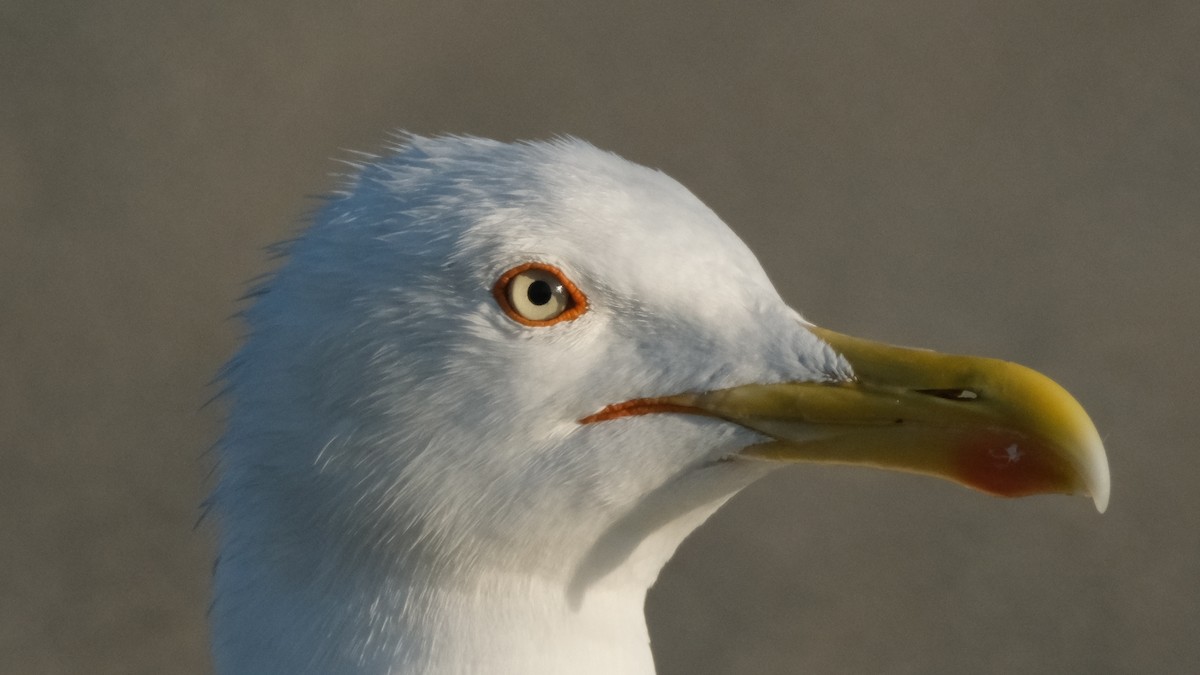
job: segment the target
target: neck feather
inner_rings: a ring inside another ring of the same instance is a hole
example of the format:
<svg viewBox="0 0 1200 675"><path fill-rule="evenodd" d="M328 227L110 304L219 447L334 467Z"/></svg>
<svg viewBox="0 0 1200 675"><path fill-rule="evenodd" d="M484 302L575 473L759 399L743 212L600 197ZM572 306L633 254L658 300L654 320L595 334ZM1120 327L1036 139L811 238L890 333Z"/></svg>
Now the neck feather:
<svg viewBox="0 0 1200 675"><path fill-rule="evenodd" d="M345 548L282 533L268 519L226 519L213 610L214 649L218 673L325 673L336 675L383 673L462 674L619 673L650 675L655 672L643 610L646 592L680 543L738 489L762 474L752 467L719 466L651 495L582 548L530 552L560 562L534 566L511 560L504 564L479 555L470 565L456 564L419 549L413 542L400 542L385 565L365 554L347 555ZM238 526L258 521L254 531L238 531Z"/></svg>

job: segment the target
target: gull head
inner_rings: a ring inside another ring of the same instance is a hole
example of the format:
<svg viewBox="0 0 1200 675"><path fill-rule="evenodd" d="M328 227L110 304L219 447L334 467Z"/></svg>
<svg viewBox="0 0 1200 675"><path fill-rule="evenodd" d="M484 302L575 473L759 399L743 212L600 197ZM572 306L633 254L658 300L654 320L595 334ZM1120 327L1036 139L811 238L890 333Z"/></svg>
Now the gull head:
<svg viewBox="0 0 1200 675"><path fill-rule="evenodd" d="M574 139L513 144L463 137L407 137L385 157L367 157L286 251L287 259L245 310L248 338L225 372L231 404L214 504L220 519L221 552L213 611L214 649L221 672L653 672L641 611L644 594L681 540L733 494L779 466L798 461L845 463L934 475L1004 497L1049 492L1090 494L1102 510L1108 495L1107 462L1094 426L1073 398L1046 377L1012 363L885 346L814 327L784 303L749 250L714 213L674 180Z"/></svg>

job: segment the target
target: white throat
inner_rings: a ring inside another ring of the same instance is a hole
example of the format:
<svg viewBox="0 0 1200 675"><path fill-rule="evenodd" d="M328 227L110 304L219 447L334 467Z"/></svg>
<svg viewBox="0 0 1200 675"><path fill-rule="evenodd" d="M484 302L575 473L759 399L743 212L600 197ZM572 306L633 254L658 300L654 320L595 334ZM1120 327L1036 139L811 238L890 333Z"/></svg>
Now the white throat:
<svg viewBox="0 0 1200 675"><path fill-rule="evenodd" d="M218 673L424 674L548 675L552 673L652 675L655 671L644 613L645 594L680 543L735 492L770 469L767 463L730 462L697 472L647 496L643 503L605 530L586 551L532 551L526 561L547 557L533 574L520 560L479 560L458 567L409 557L399 566L366 562L356 567L345 562L344 554L325 549L340 561L313 559L321 546L295 540L294 575L277 555L283 543L271 533L226 537L226 541L257 542L262 548L249 551L227 546L217 574L217 601L213 607L215 656ZM336 579L315 580L306 570L336 569Z"/></svg>

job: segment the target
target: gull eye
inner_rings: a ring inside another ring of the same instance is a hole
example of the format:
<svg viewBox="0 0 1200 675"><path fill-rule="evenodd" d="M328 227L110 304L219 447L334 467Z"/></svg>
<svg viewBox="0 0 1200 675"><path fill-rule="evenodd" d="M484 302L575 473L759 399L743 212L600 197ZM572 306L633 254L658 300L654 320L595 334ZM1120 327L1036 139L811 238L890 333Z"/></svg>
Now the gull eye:
<svg viewBox="0 0 1200 675"><path fill-rule="evenodd" d="M501 307L511 318L522 324L532 326L545 326L573 319L584 313L587 307L586 298L570 280L556 267L541 263L526 263L503 273L493 289L493 294Z"/></svg>

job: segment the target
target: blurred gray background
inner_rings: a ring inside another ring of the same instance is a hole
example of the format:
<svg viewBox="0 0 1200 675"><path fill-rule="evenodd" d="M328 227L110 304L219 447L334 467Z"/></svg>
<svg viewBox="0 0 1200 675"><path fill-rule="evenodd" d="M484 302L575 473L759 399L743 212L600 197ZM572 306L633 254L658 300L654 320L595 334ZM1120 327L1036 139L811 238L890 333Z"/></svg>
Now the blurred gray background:
<svg viewBox="0 0 1200 675"><path fill-rule="evenodd" d="M742 494L684 545L649 597L648 614L661 673L1200 673L1200 451L1196 439L1200 272L1200 6L1192 1L935 0L850 2L354 2L324 9L287 2L80 2L0 1L0 673L205 673L208 668L206 616L213 526L193 530L214 460L204 452L220 433L221 405L200 408L214 391L207 383L236 344L240 326L229 319L248 280L270 267L261 248L295 232L347 149L377 150L390 129L470 133L507 139L573 134L674 175L716 210L753 248L785 297L817 324L893 342L997 356L1032 365L1064 383L1091 411L1109 449L1114 486L1110 513L1099 517L1085 499L994 500L933 479L842 468L792 468Z"/></svg>

